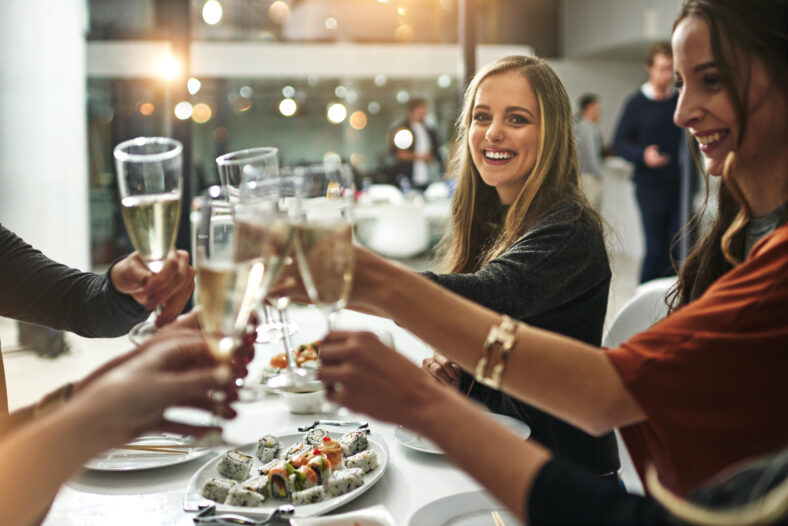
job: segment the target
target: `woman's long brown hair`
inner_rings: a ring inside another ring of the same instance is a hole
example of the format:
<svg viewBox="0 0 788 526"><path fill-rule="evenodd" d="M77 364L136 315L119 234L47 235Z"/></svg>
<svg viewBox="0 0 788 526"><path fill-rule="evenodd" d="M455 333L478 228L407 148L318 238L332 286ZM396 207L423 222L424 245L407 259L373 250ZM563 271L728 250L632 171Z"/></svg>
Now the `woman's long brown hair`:
<svg viewBox="0 0 788 526"><path fill-rule="evenodd" d="M744 228L749 220L749 208L744 195L737 183L734 174L740 167L737 151L746 132L749 103L747 96L749 89L749 65L756 56L764 65L771 81L785 92L788 88L786 65L788 61L788 40L786 36L786 0L686 0L677 16L674 28L686 17L695 16L702 18L708 25L713 56L720 73L721 81L734 107L739 123L738 143L726 160L723 172L723 183L719 186L717 218L710 230L697 244L678 273L678 283L668 296L669 306L673 311L700 296L712 283L739 263ZM702 210L691 222L690 230L697 227ZM708 175L703 171L700 159L695 159L708 184Z"/></svg>
<svg viewBox="0 0 788 526"><path fill-rule="evenodd" d="M552 69L542 59L525 56L508 56L488 64L476 74L466 90L462 112L457 122L458 149L449 164L449 175L457 179L457 188L452 204L452 227L441 242L442 270L453 273L468 273L476 271L489 261L505 251L558 202L562 201L578 203L578 217L583 213L601 229L601 220L589 205L579 188L577 159L574 140L571 104L564 87ZM536 97L539 107L540 132L535 165L509 209L502 205L494 188L484 183L472 160L468 136L476 93L481 82L488 77L516 70L527 80ZM500 222L505 209L505 219Z"/></svg>

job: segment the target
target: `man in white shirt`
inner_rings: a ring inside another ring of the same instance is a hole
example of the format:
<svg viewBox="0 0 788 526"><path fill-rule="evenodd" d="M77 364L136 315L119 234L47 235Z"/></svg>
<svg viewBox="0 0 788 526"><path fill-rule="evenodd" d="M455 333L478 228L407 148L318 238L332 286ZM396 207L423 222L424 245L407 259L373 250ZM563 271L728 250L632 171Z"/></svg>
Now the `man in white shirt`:
<svg viewBox="0 0 788 526"><path fill-rule="evenodd" d="M602 137L598 125L601 115L601 106L598 96L594 94L585 94L579 98L578 120L575 125L575 134L580 173L580 183L586 197L595 210L600 211L602 193L602 170L603 148Z"/></svg>

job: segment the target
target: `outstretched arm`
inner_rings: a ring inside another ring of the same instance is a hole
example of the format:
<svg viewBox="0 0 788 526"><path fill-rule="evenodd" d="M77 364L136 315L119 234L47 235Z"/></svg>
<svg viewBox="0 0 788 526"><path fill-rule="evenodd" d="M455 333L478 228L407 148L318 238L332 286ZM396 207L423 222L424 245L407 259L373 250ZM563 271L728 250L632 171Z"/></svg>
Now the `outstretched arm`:
<svg viewBox="0 0 788 526"><path fill-rule="evenodd" d="M234 394L229 384L233 377L227 367L216 368L200 335L194 331L165 331L165 335L146 343L144 349L134 351L95 377L65 405L52 413L30 422L12 432L0 442L0 505L5 523L22 525L29 524L41 517L62 483L87 460L99 452L149 430L160 430L199 435L215 429L170 422L163 418L163 411L172 404L203 408L215 408L225 416L232 417L234 412L227 406L218 407L208 396L209 389L225 389Z"/></svg>
<svg viewBox="0 0 788 526"><path fill-rule="evenodd" d="M592 434L601 434L613 428L643 421L645 414L625 387L612 363L600 349L566 337L521 324L517 330L517 343L511 354L502 386L503 390ZM351 307L386 315L468 370L474 370L490 327L500 325L500 315L452 293L417 274L361 248L356 248L356 270L351 301Z"/></svg>

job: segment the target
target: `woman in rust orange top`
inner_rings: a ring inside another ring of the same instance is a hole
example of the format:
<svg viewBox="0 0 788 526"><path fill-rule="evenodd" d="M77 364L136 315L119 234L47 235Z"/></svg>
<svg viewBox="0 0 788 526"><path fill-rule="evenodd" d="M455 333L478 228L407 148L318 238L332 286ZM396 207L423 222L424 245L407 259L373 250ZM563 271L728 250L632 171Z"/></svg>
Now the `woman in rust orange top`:
<svg viewBox="0 0 788 526"><path fill-rule="evenodd" d="M685 270L682 291L695 289L690 301L655 326L614 350L603 351L575 340L509 321L363 249L358 249L351 306L390 317L484 381L589 432L599 434L621 427L639 468L654 463L662 483L682 495L729 464L755 454L772 452L788 444L788 419L783 418L788 389L785 375L788 353L788 228L782 225L788 192L788 151L785 147L788 107L786 66L785 1L686 0L676 23L672 40L680 95L675 120L699 142L707 173L724 177L726 199L731 199L736 213L723 210L719 222L696 250L691 268ZM509 507L527 516L522 504L540 470L548 464L549 454L535 445L519 442L493 423L469 415L458 395L440 394L385 358L379 372L356 334L330 334L324 343L322 376L331 400L382 419L401 423L437 441L455 462L464 467ZM726 272L713 263L721 258L732 268ZM381 376L399 374L397 381L383 382ZM478 436L480 427L485 429L484 441L467 440Z"/></svg>

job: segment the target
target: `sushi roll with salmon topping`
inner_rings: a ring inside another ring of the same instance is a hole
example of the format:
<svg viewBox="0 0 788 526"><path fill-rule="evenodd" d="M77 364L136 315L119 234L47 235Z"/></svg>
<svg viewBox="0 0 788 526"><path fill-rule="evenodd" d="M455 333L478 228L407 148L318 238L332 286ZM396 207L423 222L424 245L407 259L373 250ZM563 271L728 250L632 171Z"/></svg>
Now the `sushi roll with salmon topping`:
<svg viewBox="0 0 788 526"><path fill-rule="evenodd" d="M332 463L327 459L325 455L320 454L311 458L307 465L307 467L315 473L317 478L317 484L323 484L329 477L332 471Z"/></svg>
<svg viewBox="0 0 788 526"><path fill-rule="evenodd" d="M273 466L267 473L268 478L269 492L273 499L288 500L291 493L289 482L289 477L294 470L290 464L282 461Z"/></svg>
<svg viewBox="0 0 788 526"><path fill-rule="evenodd" d="M261 462L266 463L276 458L281 446L280 442L275 437L267 435L259 439L256 452L256 456Z"/></svg>
<svg viewBox="0 0 788 526"><path fill-rule="evenodd" d="M253 460L251 456L245 454L235 450L229 450L220 459L217 469L220 475L238 481L242 481L247 479L251 470Z"/></svg>
<svg viewBox="0 0 788 526"><path fill-rule="evenodd" d="M321 444L317 447L321 452L328 459L331 464L331 467L338 467L342 461L343 449L340 443L328 437L324 437Z"/></svg>

